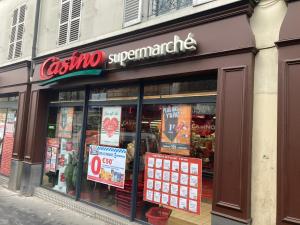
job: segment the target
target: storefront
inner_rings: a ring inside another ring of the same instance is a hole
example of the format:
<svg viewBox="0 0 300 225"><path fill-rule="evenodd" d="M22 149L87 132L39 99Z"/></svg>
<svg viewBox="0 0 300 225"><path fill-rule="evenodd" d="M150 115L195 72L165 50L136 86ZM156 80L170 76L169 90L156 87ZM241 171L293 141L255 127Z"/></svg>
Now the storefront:
<svg viewBox="0 0 300 225"><path fill-rule="evenodd" d="M0 163L0 174L9 177L9 182L8 184L10 189L17 190L20 188L20 179L22 171L24 152L24 148L26 139L28 107L29 95L30 94L29 79L30 63L27 61L23 61L18 63L0 68L0 76L1 80L0 89Z"/></svg>
<svg viewBox="0 0 300 225"><path fill-rule="evenodd" d="M155 224L166 219L169 224L216 224L234 220L238 224L251 224L250 206L252 101L254 42L247 16L249 7L245 7L244 13L205 23L199 18L191 18L180 23L176 21L161 27L154 27L150 30L131 33L110 40L99 42L70 51L42 57L36 60L36 67L32 82L25 163L29 179L27 186L39 183L44 187L61 193L131 219ZM34 181L32 174L40 173L42 178ZM156 210L162 210L166 216L158 216Z"/></svg>

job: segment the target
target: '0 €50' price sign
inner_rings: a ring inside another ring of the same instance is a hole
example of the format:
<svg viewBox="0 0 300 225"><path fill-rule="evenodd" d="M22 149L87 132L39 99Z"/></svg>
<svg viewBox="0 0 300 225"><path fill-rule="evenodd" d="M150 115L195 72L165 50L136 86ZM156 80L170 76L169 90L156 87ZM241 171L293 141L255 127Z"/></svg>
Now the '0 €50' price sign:
<svg viewBox="0 0 300 225"><path fill-rule="evenodd" d="M113 186L120 188L124 188L125 174L126 159L126 155L127 149L117 148L102 146L90 145L89 150L89 159L87 179L93 181Z"/></svg>

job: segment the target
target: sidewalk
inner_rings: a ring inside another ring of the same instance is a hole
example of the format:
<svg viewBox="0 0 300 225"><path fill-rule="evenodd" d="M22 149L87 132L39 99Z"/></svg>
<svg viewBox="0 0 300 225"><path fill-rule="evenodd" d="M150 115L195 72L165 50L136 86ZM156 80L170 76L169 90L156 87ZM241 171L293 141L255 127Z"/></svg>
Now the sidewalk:
<svg viewBox="0 0 300 225"><path fill-rule="evenodd" d="M105 225L109 224L85 215L75 212L66 208L58 206L48 202L36 197L26 197L22 196L15 192L10 191L0 185L0 225L83 225L81 224L90 225Z"/></svg>

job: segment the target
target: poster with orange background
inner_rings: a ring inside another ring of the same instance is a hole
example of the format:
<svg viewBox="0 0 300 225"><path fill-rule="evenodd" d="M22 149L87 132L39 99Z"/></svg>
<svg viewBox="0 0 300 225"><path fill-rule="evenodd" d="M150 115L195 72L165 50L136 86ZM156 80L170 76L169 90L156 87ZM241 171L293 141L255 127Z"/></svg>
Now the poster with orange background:
<svg viewBox="0 0 300 225"><path fill-rule="evenodd" d="M163 107L162 112L162 121L161 144L161 148L159 152L164 153L183 155L187 155L186 156L190 155L190 149L191 127L191 123L192 109L191 105L183 104L178 105L168 105Z"/></svg>

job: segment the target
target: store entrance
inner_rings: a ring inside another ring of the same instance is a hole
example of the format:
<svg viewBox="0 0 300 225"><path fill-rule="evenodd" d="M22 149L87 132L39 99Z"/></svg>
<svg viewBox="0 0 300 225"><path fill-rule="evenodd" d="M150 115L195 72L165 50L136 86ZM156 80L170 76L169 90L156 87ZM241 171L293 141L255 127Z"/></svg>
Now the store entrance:
<svg viewBox="0 0 300 225"><path fill-rule="evenodd" d="M158 224L159 220L161 223L165 218L157 216L154 210L164 210L169 216L164 224L181 225L210 225L212 205L215 149L216 105L216 92L213 91L213 84L210 90L201 92L201 89L193 88L201 86L196 80L192 83L169 84L169 90L173 90L166 93L166 84L149 86L145 88L145 94L142 112L141 147L140 156L144 159L145 165L139 169L145 176L139 185L143 186L143 201L136 204L144 206L137 209L137 217L152 224ZM193 175L191 174L193 163L188 163L201 160L201 172ZM173 168L173 163L178 163L178 170ZM149 158L156 162L149 166ZM186 171L183 171L184 162L186 162ZM165 163L172 165L164 167ZM160 162L163 166L159 166Z"/></svg>

